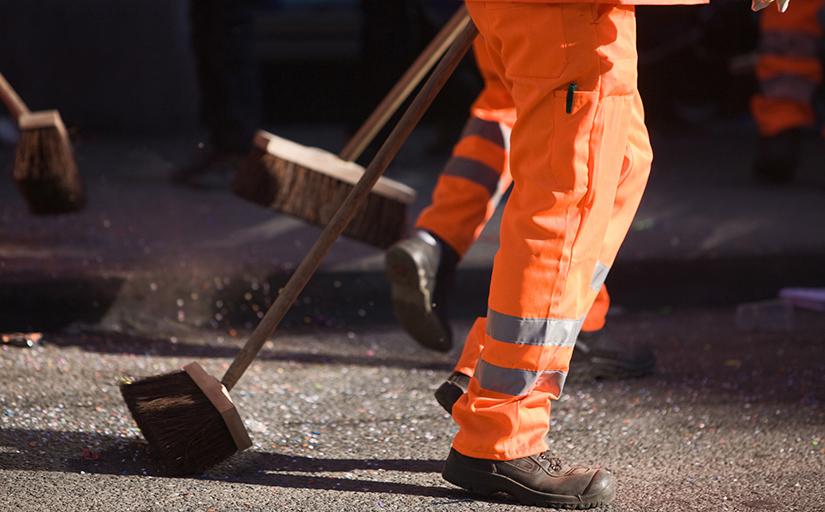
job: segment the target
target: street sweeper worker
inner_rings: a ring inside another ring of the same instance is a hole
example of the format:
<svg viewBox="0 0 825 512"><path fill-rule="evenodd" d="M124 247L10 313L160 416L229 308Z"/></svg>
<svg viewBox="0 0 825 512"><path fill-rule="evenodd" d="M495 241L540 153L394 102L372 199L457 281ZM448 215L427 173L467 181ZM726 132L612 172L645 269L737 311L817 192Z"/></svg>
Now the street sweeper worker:
<svg viewBox="0 0 825 512"><path fill-rule="evenodd" d="M476 240L496 209L502 196L512 183L509 167L509 139L516 117L515 107L504 84L498 77L485 48L483 39L479 38L474 42L474 55L485 86L474 103L462 134L440 176L432 196L432 203L418 216L412 236L393 245L386 254L387 274L391 281L394 310L402 325L412 337L424 346L435 350L448 351L453 345L448 309L457 264ZM619 344L605 332L606 316L611 302L606 286L602 285L582 325L582 331L574 349L576 362L588 362L588 375L594 378L625 378L642 376L652 372L656 361L650 347ZM434 394L439 402L449 413L456 399L465 392L481 347L479 337L469 337L453 372ZM628 140L635 154L635 165L649 168L652 156L645 137Z"/></svg>
<svg viewBox="0 0 825 512"><path fill-rule="evenodd" d="M611 502L617 487L612 473L597 466L566 466L547 451L550 405L561 393L576 339L633 218L647 179L649 164L638 152L649 151L641 101L636 86L635 14L633 5L525 0L517 2L467 0L467 6L482 39L484 51L504 89L515 115L510 140L510 171L515 185L502 219L499 251L495 257L486 317L477 320L469 335L481 349L468 390L455 404L451 412L459 428L443 470L445 480L481 495L505 492L523 503L551 506L591 507ZM699 3L704 0L638 0L658 4Z"/></svg>
<svg viewBox="0 0 825 512"><path fill-rule="evenodd" d="M780 184L790 182L793 178L799 162L803 130L815 126L814 97L823 82L822 52L825 47L825 0L809 0L795 3L794 8L783 14L773 8L762 11L760 18L760 39L757 72L759 92L752 100L751 109L759 130L760 137L757 159L753 167L754 176L761 181ZM825 140L825 128L821 134Z"/></svg>

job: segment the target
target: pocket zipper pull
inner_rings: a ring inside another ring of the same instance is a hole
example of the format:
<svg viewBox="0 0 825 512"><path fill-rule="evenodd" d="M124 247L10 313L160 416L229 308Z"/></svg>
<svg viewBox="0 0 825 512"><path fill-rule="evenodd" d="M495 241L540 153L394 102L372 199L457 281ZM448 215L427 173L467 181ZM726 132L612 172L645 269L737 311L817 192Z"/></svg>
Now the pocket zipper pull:
<svg viewBox="0 0 825 512"><path fill-rule="evenodd" d="M566 114L572 114L574 94L577 88L576 82L571 82L567 88L566 105Z"/></svg>

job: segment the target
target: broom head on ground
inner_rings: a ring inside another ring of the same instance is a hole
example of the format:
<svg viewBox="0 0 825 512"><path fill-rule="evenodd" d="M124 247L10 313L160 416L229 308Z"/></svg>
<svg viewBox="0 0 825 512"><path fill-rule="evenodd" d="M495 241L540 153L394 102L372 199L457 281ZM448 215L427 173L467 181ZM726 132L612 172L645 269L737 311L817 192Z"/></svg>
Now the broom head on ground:
<svg viewBox="0 0 825 512"><path fill-rule="evenodd" d="M255 136L252 150L236 175L233 185L234 192L242 198L299 218L316 225L323 226L327 224L364 172L363 167L320 149L303 146L260 130ZM412 188L382 176L343 234L351 238L385 249L401 238L404 234L408 207L415 201L416 193Z"/></svg>
<svg viewBox="0 0 825 512"><path fill-rule="evenodd" d="M146 378L138 381L121 383L120 390L130 412L151 448L167 473L174 475L184 475L197 474L226 459L236 452L248 448L252 443L239 414L223 385L196 363L190 363L180 371Z"/></svg>
<svg viewBox="0 0 825 512"><path fill-rule="evenodd" d="M66 129L59 114L55 109L41 112L23 113L18 119L20 138L13 163L13 177L18 186L32 213L45 215L67 213L80 210L86 204L83 186Z"/></svg>

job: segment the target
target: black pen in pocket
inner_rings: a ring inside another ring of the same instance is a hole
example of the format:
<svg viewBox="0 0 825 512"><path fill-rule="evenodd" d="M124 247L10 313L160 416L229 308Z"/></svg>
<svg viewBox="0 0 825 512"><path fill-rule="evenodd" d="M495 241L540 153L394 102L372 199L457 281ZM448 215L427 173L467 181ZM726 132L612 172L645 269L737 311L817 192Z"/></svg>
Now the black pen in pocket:
<svg viewBox="0 0 825 512"><path fill-rule="evenodd" d="M574 93L577 88L576 82L571 82L567 88L566 105L566 113L571 114L573 109L573 105Z"/></svg>

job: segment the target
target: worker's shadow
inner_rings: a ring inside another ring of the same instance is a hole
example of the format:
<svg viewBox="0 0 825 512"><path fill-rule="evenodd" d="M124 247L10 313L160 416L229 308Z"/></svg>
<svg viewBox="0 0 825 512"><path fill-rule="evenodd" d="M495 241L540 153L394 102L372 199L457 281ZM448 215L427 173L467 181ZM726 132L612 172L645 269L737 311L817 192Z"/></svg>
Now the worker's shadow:
<svg viewBox="0 0 825 512"><path fill-rule="evenodd" d="M366 479L357 472L366 471L384 471L408 473L431 473L440 474L444 461L428 459L327 459L285 455L276 453L251 452L238 456L231 467L218 467L204 478L240 483L278 487L354 492L381 493L428 497L455 498L466 498L466 495L457 490L445 487ZM328 473L343 473L346 477L333 476Z"/></svg>
<svg viewBox="0 0 825 512"><path fill-rule="evenodd" d="M468 495L457 489L445 487L366 479L357 473L364 471L379 471L409 473L441 473L443 461L430 459L329 459L251 451L236 454L229 461L194 479L289 488L406 495L461 500L469 499ZM161 476L144 442L138 439L92 433L18 429L0 429L0 469L21 471L83 473L91 475ZM347 474L344 478L329 473Z"/></svg>
<svg viewBox="0 0 825 512"><path fill-rule="evenodd" d="M111 332L88 332L81 335L47 337L45 342L62 348L75 347L85 351L106 354L130 354L143 356L170 357L193 359L230 358L236 355L240 347L238 343L220 345L180 340L172 341L168 338L154 338ZM391 356L370 356L359 354L343 354L337 353L290 350L265 349L258 356L258 360L293 362L308 364L337 365L348 365L368 367L419 369L448 372L454 367L441 356L422 359ZM358 347L359 342L350 342L349 346ZM335 333L344 338L344 334Z"/></svg>

